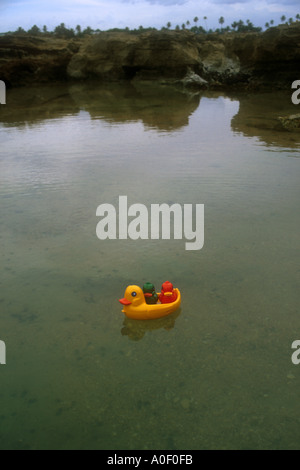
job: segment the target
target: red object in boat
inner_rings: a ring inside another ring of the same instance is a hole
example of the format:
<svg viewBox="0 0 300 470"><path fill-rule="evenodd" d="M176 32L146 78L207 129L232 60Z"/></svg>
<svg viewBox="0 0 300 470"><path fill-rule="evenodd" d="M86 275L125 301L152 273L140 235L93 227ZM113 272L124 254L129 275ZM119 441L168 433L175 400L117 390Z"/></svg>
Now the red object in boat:
<svg viewBox="0 0 300 470"><path fill-rule="evenodd" d="M168 281L167 281L162 285L161 294L159 295L159 299L162 304L171 303L176 301L177 297L177 292L175 291L172 283Z"/></svg>

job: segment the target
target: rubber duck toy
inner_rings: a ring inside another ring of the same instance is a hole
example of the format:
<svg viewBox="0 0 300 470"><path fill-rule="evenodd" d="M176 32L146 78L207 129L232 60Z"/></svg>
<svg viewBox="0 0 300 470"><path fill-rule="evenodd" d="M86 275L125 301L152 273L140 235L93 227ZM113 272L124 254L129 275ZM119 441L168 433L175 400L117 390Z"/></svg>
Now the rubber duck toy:
<svg viewBox="0 0 300 470"><path fill-rule="evenodd" d="M143 291L140 287L135 285L131 285L126 288L125 294L124 298L123 298L118 301L122 304L123 308L122 312L129 318L141 320L157 319L166 316L170 314L179 308L181 304L181 295L179 289L174 289L177 295L177 299L173 303L163 304L159 303L152 305L148 305L145 300L145 297Z"/></svg>
<svg viewBox="0 0 300 470"><path fill-rule="evenodd" d="M143 291L145 298L147 304L150 305L156 304L158 301L158 296L155 290L155 288L153 284L149 282L148 282L143 285Z"/></svg>
<svg viewBox="0 0 300 470"><path fill-rule="evenodd" d="M160 295L159 294L159 299L162 304L165 304L175 302L177 298L177 293L175 289L174 288L172 283L168 281L167 281L163 283Z"/></svg>

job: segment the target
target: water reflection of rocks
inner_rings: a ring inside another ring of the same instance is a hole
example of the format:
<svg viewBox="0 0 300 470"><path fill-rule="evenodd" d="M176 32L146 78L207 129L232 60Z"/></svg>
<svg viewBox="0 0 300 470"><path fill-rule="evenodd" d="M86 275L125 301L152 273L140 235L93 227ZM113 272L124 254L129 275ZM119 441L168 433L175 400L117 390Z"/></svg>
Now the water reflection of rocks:
<svg viewBox="0 0 300 470"><path fill-rule="evenodd" d="M189 117L199 106L201 94L197 93L191 93L168 86L148 85L137 84L133 85L124 82L123 86L105 86L94 88L84 86L74 86L70 88L70 93L75 102L82 108L89 112L92 119L103 119L111 123L121 123L142 121L145 127L163 131L169 131L179 129L189 124Z"/></svg>
<svg viewBox="0 0 300 470"><path fill-rule="evenodd" d="M190 115L198 108L201 97L200 93L194 93L168 86L133 84L124 81L124 84L91 85L81 85L49 87L37 87L30 89L15 89L10 91L7 106L1 106L0 122L7 126L14 126L23 127L27 125L34 125L46 120L60 118L69 115L77 115L82 110L88 112L92 119L100 119L111 123L142 122L146 128L151 128L161 131L172 131L188 125Z"/></svg>
<svg viewBox="0 0 300 470"><path fill-rule="evenodd" d="M129 339L133 341L138 341L142 339L147 332L156 330L161 329L170 330L174 328L176 320L181 314L181 309L168 316L160 319L150 320L134 320L127 318L124 319L123 326L120 333L124 336L128 336Z"/></svg>
<svg viewBox="0 0 300 470"><path fill-rule="evenodd" d="M240 107L239 111L233 118L231 124L233 131L239 132L248 137L257 137L261 142L265 143L269 146L274 146L286 148L297 148L300 144L300 128L286 125L286 123L292 121L291 116L297 114L297 107L291 103L291 93L287 92L272 92L268 93L259 93L243 94L236 96L240 103Z"/></svg>
<svg viewBox="0 0 300 470"><path fill-rule="evenodd" d="M7 97L7 105L1 106L0 123L7 127L19 127L34 126L47 120L58 119L85 111L94 120L100 119L111 124L117 124L131 122L142 122L145 128L152 129L163 132L170 132L188 126L190 117L200 105L202 97L216 99L221 96L230 98L234 101L238 101L240 106L237 114L232 118L231 125L233 131L241 133L247 137L255 137L268 145L287 148L295 148L299 146L299 127L287 126L288 121L287 117L297 113L297 107L291 103L291 93L285 92L224 94L214 91L189 92L182 88L171 86L137 83L133 84L125 82L105 85L89 84L45 86L29 88L22 88L10 90Z"/></svg>
<svg viewBox="0 0 300 470"><path fill-rule="evenodd" d="M44 86L28 88L18 88L7 91L7 104L0 107L0 123L7 127L16 127L23 128L27 126L34 126L43 122L43 121L61 118L67 115L75 115L79 113L80 109L73 100L69 93L68 87L64 85L58 85L54 87Z"/></svg>

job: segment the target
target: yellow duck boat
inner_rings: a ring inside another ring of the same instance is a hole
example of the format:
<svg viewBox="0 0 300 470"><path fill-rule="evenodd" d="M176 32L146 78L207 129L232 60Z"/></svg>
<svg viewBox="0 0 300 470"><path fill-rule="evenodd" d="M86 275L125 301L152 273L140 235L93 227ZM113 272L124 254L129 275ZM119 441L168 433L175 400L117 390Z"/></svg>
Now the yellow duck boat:
<svg viewBox="0 0 300 470"><path fill-rule="evenodd" d="M174 302L170 303L162 304L159 302L156 304L150 305L146 303L145 298L143 291L140 287L133 285L127 287L124 298L119 300L119 301L124 307L122 311L128 318L142 320L157 319L168 315L172 313L180 307L181 303L181 295L179 289L174 289L177 293L177 298Z"/></svg>

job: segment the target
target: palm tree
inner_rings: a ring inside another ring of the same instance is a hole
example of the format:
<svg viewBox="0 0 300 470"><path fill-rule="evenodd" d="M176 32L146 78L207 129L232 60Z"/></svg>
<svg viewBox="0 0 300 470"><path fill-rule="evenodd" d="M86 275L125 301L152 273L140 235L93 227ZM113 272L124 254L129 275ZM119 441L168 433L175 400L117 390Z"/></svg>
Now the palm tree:
<svg viewBox="0 0 300 470"><path fill-rule="evenodd" d="M240 27L244 26L244 21L243 20L239 20L238 24L239 26Z"/></svg>
<svg viewBox="0 0 300 470"><path fill-rule="evenodd" d="M45 35L48 31L47 27L45 24L43 27L43 32Z"/></svg>
<svg viewBox="0 0 300 470"><path fill-rule="evenodd" d="M267 22L266 21L265 26L267 29L270 27L270 24Z"/></svg>
<svg viewBox="0 0 300 470"><path fill-rule="evenodd" d="M68 34L68 30L65 25L65 23L61 23L59 26L55 27L54 31L54 35L60 37L66 37Z"/></svg>
<svg viewBox="0 0 300 470"><path fill-rule="evenodd" d="M81 35L82 29L81 31L81 26L79 25L77 25L75 29L76 29L76 31L77 35Z"/></svg>
<svg viewBox="0 0 300 470"><path fill-rule="evenodd" d="M199 18L196 16L193 21L194 21L196 26L197 26L197 22L199 21Z"/></svg>
<svg viewBox="0 0 300 470"><path fill-rule="evenodd" d="M261 28L255 28L253 24L250 20L247 20L247 28L245 28L249 31L261 31Z"/></svg>
<svg viewBox="0 0 300 470"><path fill-rule="evenodd" d="M274 20L270 20L270 25L274 26L272 25L274 25Z"/></svg>
<svg viewBox="0 0 300 470"><path fill-rule="evenodd" d="M19 27L16 31L15 33L18 34L26 34L26 31L21 27Z"/></svg>
<svg viewBox="0 0 300 470"><path fill-rule="evenodd" d="M190 26L190 22L191 21L187 20L186 25L189 26Z"/></svg>
<svg viewBox="0 0 300 470"><path fill-rule="evenodd" d="M207 31L207 18L205 15L204 18L203 18L205 22L205 28Z"/></svg>
<svg viewBox="0 0 300 470"><path fill-rule="evenodd" d="M297 21L299 21L300 19L300 14L297 14L296 17Z"/></svg>
<svg viewBox="0 0 300 470"><path fill-rule="evenodd" d="M281 20L283 24L286 20L286 16L284 15L280 17L282 18L281 19Z"/></svg>
<svg viewBox="0 0 300 470"><path fill-rule="evenodd" d="M221 16L218 21L219 21L219 23L221 26L221 31L222 29L222 25L224 24L225 20L223 16Z"/></svg>
<svg viewBox="0 0 300 470"><path fill-rule="evenodd" d="M172 25L171 26L171 22L168 22L167 24L167 28L170 29Z"/></svg>
<svg viewBox="0 0 300 470"><path fill-rule="evenodd" d="M39 29L37 25L34 25L29 31L28 29L28 33L32 35L37 36L40 32L40 27Z"/></svg>
<svg viewBox="0 0 300 470"><path fill-rule="evenodd" d="M184 31L186 26L184 22L182 25L182 28Z"/></svg>

